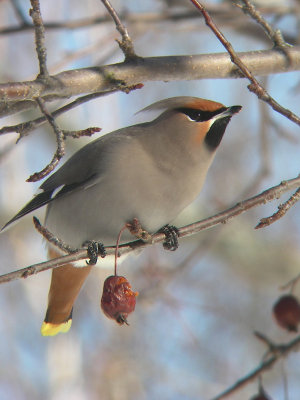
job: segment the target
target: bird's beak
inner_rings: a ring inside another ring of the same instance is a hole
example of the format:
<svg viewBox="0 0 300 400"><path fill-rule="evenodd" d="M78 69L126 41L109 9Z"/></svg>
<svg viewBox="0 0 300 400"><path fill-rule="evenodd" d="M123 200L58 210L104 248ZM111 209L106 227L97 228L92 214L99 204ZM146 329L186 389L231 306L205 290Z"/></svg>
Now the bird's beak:
<svg viewBox="0 0 300 400"><path fill-rule="evenodd" d="M236 114L241 111L242 107L243 106L231 106L233 107L228 107L226 111L224 112L227 113L229 114L227 115L231 115Z"/></svg>
<svg viewBox="0 0 300 400"><path fill-rule="evenodd" d="M241 110L242 106L236 105L234 106L228 107L226 110L219 114L217 116L221 118L228 116L231 116L237 113Z"/></svg>
<svg viewBox="0 0 300 400"><path fill-rule="evenodd" d="M225 118L229 118L228 121L230 120L233 115L237 113L241 110L242 106L237 105L226 108L223 109L225 110L215 115L211 120L212 124L217 120Z"/></svg>

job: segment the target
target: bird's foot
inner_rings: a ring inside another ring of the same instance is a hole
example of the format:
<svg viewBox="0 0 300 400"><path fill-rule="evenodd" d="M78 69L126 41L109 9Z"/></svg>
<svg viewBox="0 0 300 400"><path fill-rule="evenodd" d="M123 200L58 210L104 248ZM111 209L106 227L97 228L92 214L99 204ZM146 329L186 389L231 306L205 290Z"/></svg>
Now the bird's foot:
<svg viewBox="0 0 300 400"><path fill-rule="evenodd" d="M87 246L87 252L89 259L86 263L88 265L94 265L96 264L98 260L98 258L99 254L101 258L104 258L106 256L106 252L103 244L99 242L95 241L88 241L84 242L83 246Z"/></svg>
<svg viewBox="0 0 300 400"><path fill-rule="evenodd" d="M165 234L166 238L164 242L163 241L163 246L165 250L174 251L178 249L179 245L178 239L179 235L178 227L177 229L175 226L166 225L162 228L161 228L159 232L161 232Z"/></svg>

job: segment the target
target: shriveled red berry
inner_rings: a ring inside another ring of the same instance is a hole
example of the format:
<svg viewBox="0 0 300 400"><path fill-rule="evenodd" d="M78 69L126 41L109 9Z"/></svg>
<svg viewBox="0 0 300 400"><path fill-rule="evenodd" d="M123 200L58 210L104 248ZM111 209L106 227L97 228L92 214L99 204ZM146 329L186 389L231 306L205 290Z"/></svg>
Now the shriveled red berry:
<svg viewBox="0 0 300 400"><path fill-rule="evenodd" d="M105 315L109 318L113 319L121 325L125 323L128 324L127 321L128 314L134 311L136 303L136 297L138 294L138 292L133 292L130 284L125 277L119 276L114 275L109 277L105 280L103 288L103 292L101 300L101 307Z"/></svg>
<svg viewBox="0 0 300 400"><path fill-rule="evenodd" d="M278 325L283 328L291 332L298 332L298 325L300 321L300 305L296 297L292 295L285 295L280 297L273 307L273 314Z"/></svg>

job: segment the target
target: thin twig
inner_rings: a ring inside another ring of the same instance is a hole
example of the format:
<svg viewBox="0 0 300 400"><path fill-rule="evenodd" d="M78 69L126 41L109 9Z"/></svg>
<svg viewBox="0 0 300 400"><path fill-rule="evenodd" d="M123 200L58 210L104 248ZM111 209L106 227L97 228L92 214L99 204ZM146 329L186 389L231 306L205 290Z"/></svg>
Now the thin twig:
<svg viewBox="0 0 300 400"><path fill-rule="evenodd" d="M293 290L297 283L299 282L300 278L300 272L297 276L290 280L286 283L282 285L281 285L279 289L281 290L285 290L290 289L291 292L293 292Z"/></svg>
<svg viewBox="0 0 300 400"><path fill-rule="evenodd" d="M260 332L256 331L254 331L254 335L262 342L266 345L268 349L267 353L268 355L271 353L275 353L278 351L278 347L280 346L277 345L267 337L267 336Z"/></svg>
<svg viewBox="0 0 300 400"><path fill-rule="evenodd" d="M37 217L33 217L33 221L34 225L37 230L46 240L54 245L64 252L69 254L74 253L79 250L71 247L60 239L54 236L48 229L41 225L40 221Z"/></svg>
<svg viewBox="0 0 300 400"><path fill-rule="evenodd" d="M119 14L120 19L127 22L146 25L147 24L159 23L163 21L168 21L175 22L190 19L198 18L194 11L182 9L181 12L170 8L161 12L129 13L125 11ZM71 30L85 28L95 25L102 25L105 23L111 22L111 17L107 16L99 15L83 18L59 22L55 21L51 22L45 22L44 26L47 31L49 30L66 29ZM229 3L219 3L215 5L208 3L207 8L210 14L219 19L222 19L222 24L227 23L231 26L238 21L239 16ZM270 15L278 16L295 15L297 12L297 8L289 5L277 5L273 4L269 6L260 7L261 12ZM11 26L0 28L0 35L19 33L28 30L33 30L34 26L30 23L25 25Z"/></svg>
<svg viewBox="0 0 300 400"><path fill-rule="evenodd" d="M262 218L255 228L256 229L263 228L273 223L284 216L289 209L297 202L300 200L300 186L295 193L285 202L282 204L278 206L278 211L272 215L268 217L264 218Z"/></svg>
<svg viewBox="0 0 300 400"><path fill-rule="evenodd" d="M300 126L300 118L289 110L283 107L273 99L263 87L259 83L253 75L234 50L231 44L225 37L216 25L202 4L199 3L198 0L190 0L195 6L202 14L204 18L206 23L213 32L218 39L226 49L230 56L231 60L239 69L244 76L251 82L248 86L249 91L255 93L259 99L264 101L268 103L273 109L286 117Z"/></svg>
<svg viewBox="0 0 300 400"><path fill-rule="evenodd" d="M243 377L216 397L215 397L210 400L222 400L228 397L242 388L250 382L251 382L260 376L264 372L272 368L275 363L279 360L287 356L291 352L295 350L299 347L300 343L300 335L290 342L286 344L280 345L276 345L276 349L269 358L262 362L259 366Z"/></svg>
<svg viewBox="0 0 300 400"><path fill-rule="evenodd" d="M63 130L63 133L65 140L67 137L71 137L76 139L85 136L91 137L94 133L102 131L101 130L101 128L97 127L90 127L82 130L73 131Z"/></svg>
<svg viewBox="0 0 300 400"><path fill-rule="evenodd" d="M144 86L140 82L139 84L128 86L119 84L117 89L110 90L103 92L97 92L82 96L60 108L52 112L51 114L53 117L57 117L62 114L78 106L91 100L111 94L120 91L127 93L134 90L140 89ZM27 135L39 126L47 122L46 116L42 116L33 120L10 126L6 126L0 129L0 135L17 132L20 135L17 142ZM82 136L91 136L92 134L101 130L101 128L95 127L91 127L81 131L71 131L69 132L64 130L63 132L65 136L71 136L75 138Z"/></svg>
<svg viewBox="0 0 300 400"><path fill-rule="evenodd" d="M125 56L125 61L133 60L139 58L136 54L134 48L133 43L128 33L127 29L123 24L116 11L112 5L111 4L109 0L101 0L103 4L106 8L114 21L116 26L116 28L121 35L122 39L122 41L117 40L118 43Z"/></svg>
<svg viewBox="0 0 300 400"><path fill-rule="evenodd" d="M253 197L238 203L234 206L213 216L178 229L179 237L189 236L222 223L223 224L233 217L241 214L254 207L268 202L278 198L284 193L297 187L300 185L300 176L296 177L296 178L281 182L280 184L269 189ZM47 269L54 268L69 263L88 258L86 248L73 254L37 264L0 276L0 284L41 272ZM147 246L165 241L165 234L161 233L157 233L152 236L152 243L140 241L136 241L120 245L119 249L120 255L126 254L136 249L140 249L141 250ZM112 255L115 251L115 246L111 247L105 247L107 255Z"/></svg>
<svg viewBox="0 0 300 400"><path fill-rule="evenodd" d="M21 134L17 141L18 142L22 137L27 136L30 132L46 122L47 122L47 117L43 116L32 120L15 125L11 126L7 126L0 129L0 135L15 132ZM103 96L117 92L119 90L115 89L111 90L105 92L93 93L80 97L75 100L56 110L52 112L52 117L57 117L70 110L84 103Z"/></svg>
<svg viewBox="0 0 300 400"><path fill-rule="evenodd" d="M27 182L34 182L42 179L50 173L57 165L65 153L64 142L64 134L62 130L58 126L55 121L54 117L49 112L46 107L43 100L39 98L36 99L40 109L55 132L57 144L57 148L50 163L42 170L31 175L27 180Z"/></svg>
<svg viewBox="0 0 300 400"><path fill-rule="evenodd" d="M30 108L27 102L41 96L47 102L88 93L103 92L120 88L120 80L130 86L135 85L139 82L147 82L208 79L245 78L236 66L232 64L229 53L220 53L182 56L149 57L144 59L142 63L130 63L126 62L109 65L84 68L64 71L52 76L51 85L40 80L17 82L9 82L0 84L0 116L10 115L22 110L21 105L25 100L26 109ZM238 53L239 57L253 73L261 76L299 70L300 66L300 46L296 46L288 50L291 63L287 64L283 53L273 49ZM10 112L10 104L14 107L18 101L18 109Z"/></svg>
<svg viewBox="0 0 300 400"><path fill-rule="evenodd" d="M286 43L284 39L280 30L275 30L266 20L253 4L248 0L241 0L244 4L243 6L239 4L235 4L240 8L244 11L244 12L252 17L264 30L267 35L273 42L275 47L283 48L284 50L284 47L291 46L287 43Z"/></svg>
<svg viewBox="0 0 300 400"><path fill-rule="evenodd" d="M49 75L46 63L47 54L45 44L45 31L41 14L39 0L30 0L31 2L32 9L30 9L29 13L32 18L34 24L35 30L35 37L36 49L38 57L39 63L39 67L40 71L38 77L44 79L49 77Z"/></svg>

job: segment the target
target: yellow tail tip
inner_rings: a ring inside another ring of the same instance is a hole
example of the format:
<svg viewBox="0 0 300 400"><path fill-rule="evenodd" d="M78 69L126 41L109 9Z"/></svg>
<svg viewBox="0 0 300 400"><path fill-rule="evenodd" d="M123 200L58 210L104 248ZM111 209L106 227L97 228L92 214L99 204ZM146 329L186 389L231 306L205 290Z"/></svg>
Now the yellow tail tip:
<svg viewBox="0 0 300 400"><path fill-rule="evenodd" d="M69 321L59 324L55 324L47 322L43 322L42 326L41 327L41 335L44 336L54 336L58 334L59 333L64 333L68 332L70 328L72 323L72 319L67 320Z"/></svg>

